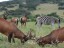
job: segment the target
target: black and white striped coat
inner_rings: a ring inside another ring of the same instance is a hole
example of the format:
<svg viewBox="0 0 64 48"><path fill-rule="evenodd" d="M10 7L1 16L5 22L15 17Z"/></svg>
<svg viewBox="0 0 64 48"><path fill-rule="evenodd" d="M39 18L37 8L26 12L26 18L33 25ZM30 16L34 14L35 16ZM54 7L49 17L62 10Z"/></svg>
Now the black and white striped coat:
<svg viewBox="0 0 64 48"><path fill-rule="evenodd" d="M47 16L38 16L36 19L36 23L39 27L40 26L43 24L47 24L48 25L49 24L54 25L54 23L58 23L59 29L60 27L60 19L56 18L57 17Z"/></svg>

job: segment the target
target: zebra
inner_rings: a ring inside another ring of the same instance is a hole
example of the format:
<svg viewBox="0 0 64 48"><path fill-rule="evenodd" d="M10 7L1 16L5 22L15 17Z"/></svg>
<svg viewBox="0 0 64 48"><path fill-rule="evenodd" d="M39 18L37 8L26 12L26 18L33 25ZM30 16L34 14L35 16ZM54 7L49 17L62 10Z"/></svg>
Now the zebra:
<svg viewBox="0 0 64 48"><path fill-rule="evenodd" d="M43 23L44 24L51 24L52 28L53 27L55 22L59 23L58 24L58 28L60 28L60 19L52 16L38 16L36 19L36 23L34 23L38 25L37 26L41 27Z"/></svg>

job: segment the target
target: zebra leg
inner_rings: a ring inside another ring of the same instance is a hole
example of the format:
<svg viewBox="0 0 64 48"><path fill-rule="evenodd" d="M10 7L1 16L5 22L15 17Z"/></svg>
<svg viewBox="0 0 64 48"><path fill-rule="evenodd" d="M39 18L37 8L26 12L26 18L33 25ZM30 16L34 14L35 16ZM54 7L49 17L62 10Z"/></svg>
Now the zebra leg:
<svg viewBox="0 0 64 48"><path fill-rule="evenodd" d="M51 24L53 30L54 28L54 21L51 21Z"/></svg>
<svg viewBox="0 0 64 48"><path fill-rule="evenodd" d="M60 20L59 18L58 24L58 28L60 28Z"/></svg>

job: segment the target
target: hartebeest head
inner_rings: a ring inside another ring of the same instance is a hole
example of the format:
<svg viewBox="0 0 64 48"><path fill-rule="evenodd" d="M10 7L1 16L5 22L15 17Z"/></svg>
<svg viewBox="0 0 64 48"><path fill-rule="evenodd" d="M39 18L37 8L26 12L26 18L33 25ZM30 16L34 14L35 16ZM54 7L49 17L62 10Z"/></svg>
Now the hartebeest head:
<svg viewBox="0 0 64 48"><path fill-rule="evenodd" d="M51 39L49 35L42 37L40 37L36 40L37 44L42 45L40 46L44 46L46 44L51 44Z"/></svg>
<svg viewBox="0 0 64 48"><path fill-rule="evenodd" d="M36 39L37 44L44 46L44 44L45 40L41 37L38 39Z"/></svg>
<svg viewBox="0 0 64 48"><path fill-rule="evenodd" d="M35 36L36 36L33 29L29 29L31 30L26 34L28 35L24 35L23 39L21 39L22 44L23 43L27 41L28 40L34 40Z"/></svg>

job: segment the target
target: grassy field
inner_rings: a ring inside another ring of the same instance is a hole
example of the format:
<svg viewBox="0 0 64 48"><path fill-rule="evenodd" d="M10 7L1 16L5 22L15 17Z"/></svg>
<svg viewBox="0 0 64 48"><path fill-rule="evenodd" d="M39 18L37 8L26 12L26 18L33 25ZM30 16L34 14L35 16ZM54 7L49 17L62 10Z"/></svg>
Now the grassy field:
<svg viewBox="0 0 64 48"><path fill-rule="evenodd" d="M55 46L51 47L53 46L48 44L46 45L44 46L46 47L43 47L39 46L36 42L32 40L28 40L24 45L21 43L19 39L15 39L16 42L15 43L11 42L13 43L8 43L7 37L5 35L1 34L0 35L0 48L60 48L64 48L64 43L57 44L59 45L57 47ZM27 33L30 29L30 28L34 29L34 33L35 32L37 37L44 36L45 36L51 32L51 31L57 29L58 27L56 23L53 30L52 28L51 25L42 25L41 29L40 27L39 29L35 24L35 22L27 22L27 26L26 27L22 26L21 25L19 22L18 28L26 34L27 34ZM64 23L61 23L61 27L63 27L64 25Z"/></svg>
<svg viewBox="0 0 64 48"><path fill-rule="evenodd" d="M16 42L15 43L11 42L13 43L9 43L6 36L2 34L0 34L0 48L64 48L64 43L59 43L57 47L55 46L51 47L53 46L48 44L46 45L44 46L46 47L43 47L39 46L36 42L32 40L28 40L24 45L19 41L21 40L15 39ZM30 28L34 30L34 34L35 32L37 37L44 36L48 35L52 30L58 29L58 27L56 23L53 29L51 26L52 25L42 25L41 29L40 27L39 29L35 24L35 22L27 22L27 26L26 27L22 26L21 25L19 22L18 28L26 34L27 34L27 33L30 29ZM52 13L53 12L57 12L58 15L62 18L64 18L64 13L63 15L64 10L58 10L58 5L56 4L39 4L41 5L37 6L37 10L33 11L32 12L33 15L40 14L46 14L44 15ZM64 27L64 23L61 23L61 27ZM0 14L2 14L1 12Z"/></svg>
<svg viewBox="0 0 64 48"><path fill-rule="evenodd" d="M64 18L64 13L63 15L64 10L58 10L58 4L50 4L44 3L46 4L41 4L36 7L36 10L32 11L33 16L34 15L39 14L44 14L45 15L55 12L62 18Z"/></svg>

